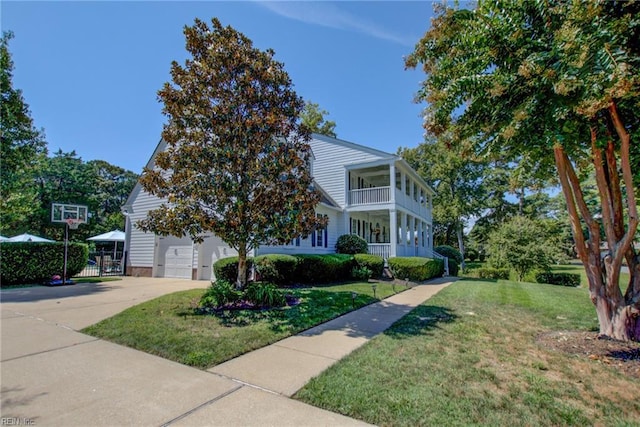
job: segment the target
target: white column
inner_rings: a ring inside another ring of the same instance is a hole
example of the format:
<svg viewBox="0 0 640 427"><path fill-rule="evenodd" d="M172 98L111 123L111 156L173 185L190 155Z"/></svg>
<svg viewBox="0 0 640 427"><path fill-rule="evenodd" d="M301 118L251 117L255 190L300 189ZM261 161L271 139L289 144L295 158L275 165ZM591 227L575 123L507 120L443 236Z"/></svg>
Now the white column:
<svg viewBox="0 0 640 427"><path fill-rule="evenodd" d="M395 209L391 209L389 212L389 228L390 240L390 257L397 257L397 235L398 231L397 222L397 214Z"/></svg>
<svg viewBox="0 0 640 427"><path fill-rule="evenodd" d="M396 164L392 163L389 168L390 172L390 201L392 204L395 203L396 197L395 198L396 191L396 187L395 178L396 172L395 165Z"/></svg>

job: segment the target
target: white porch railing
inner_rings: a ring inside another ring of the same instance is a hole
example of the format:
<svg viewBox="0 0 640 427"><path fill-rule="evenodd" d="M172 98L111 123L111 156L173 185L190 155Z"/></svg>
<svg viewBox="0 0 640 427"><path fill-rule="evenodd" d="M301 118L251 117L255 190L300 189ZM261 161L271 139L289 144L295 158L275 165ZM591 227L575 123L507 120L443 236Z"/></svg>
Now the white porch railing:
<svg viewBox="0 0 640 427"><path fill-rule="evenodd" d="M368 246L368 250L369 254L381 256L382 258L387 259L390 257L390 253L391 245L390 243L380 244L373 243L369 243Z"/></svg>
<svg viewBox="0 0 640 427"><path fill-rule="evenodd" d="M390 186L384 187L375 187L371 188L350 190L350 199L349 201L351 205L376 204L381 203L387 203L391 201L390 192Z"/></svg>

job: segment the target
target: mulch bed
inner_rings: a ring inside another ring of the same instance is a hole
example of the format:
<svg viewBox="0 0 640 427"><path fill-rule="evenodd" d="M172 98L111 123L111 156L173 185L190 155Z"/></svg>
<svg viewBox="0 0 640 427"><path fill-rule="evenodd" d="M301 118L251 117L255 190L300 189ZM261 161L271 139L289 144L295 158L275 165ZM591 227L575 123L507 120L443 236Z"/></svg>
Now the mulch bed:
<svg viewBox="0 0 640 427"><path fill-rule="evenodd" d="M589 359L595 362L612 366L619 370L625 375L640 378L640 343L632 342L623 342L606 338L599 338L597 333L592 332L562 331L546 332L538 336L537 342L544 347L557 351Z"/></svg>

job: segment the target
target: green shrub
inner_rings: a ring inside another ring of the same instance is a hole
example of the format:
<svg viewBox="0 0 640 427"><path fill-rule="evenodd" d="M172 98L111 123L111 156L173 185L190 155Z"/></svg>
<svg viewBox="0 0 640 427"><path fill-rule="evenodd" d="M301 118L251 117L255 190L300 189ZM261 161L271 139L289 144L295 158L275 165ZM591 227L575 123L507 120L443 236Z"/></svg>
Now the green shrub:
<svg viewBox="0 0 640 427"><path fill-rule="evenodd" d="M381 277L384 266L384 260L381 256L369 254L355 254L354 259L357 267L370 269L373 278L377 278Z"/></svg>
<svg viewBox="0 0 640 427"><path fill-rule="evenodd" d="M63 276L64 268L64 243L60 242L48 243L26 242L6 242L1 245L0 283L4 286L26 284L49 283L54 275ZM67 277L71 278L81 272L87 266L89 250L85 243L69 243L67 259Z"/></svg>
<svg viewBox="0 0 640 427"><path fill-rule="evenodd" d="M366 241L357 235L351 234L340 235L336 244L336 249L337 253L344 254L364 254L368 253L368 245Z"/></svg>
<svg viewBox="0 0 640 427"><path fill-rule="evenodd" d="M216 280L222 280L227 281L232 283L236 283L238 272L237 274L238 264L238 259L237 255L232 257L223 258L215 262L213 268ZM247 257L247 268L246 279L248 280L253 263L253 258Z"/></svg>
<svg viewBox="0 0 640 427"><path fill-rule="evenodd" d="M541 272L535 275L536 282L541 283L564 286L576 287L580 286L580 274L565 273L561 273Z"/></svg>
<svg viewBox="0 0 640 427"><path fill-rule="evenodd" d="M401 279L407 279L418 282L427 280L434 277L441 277L444 271L444 264L442 260L417 257L393 257L388 260L390 267L396 278Z"/></svg>
<svg viewBox="0 0 640 427"><path fill-rule="evenodd" d="M452 258L448 258L447 260L449 269L449 275L453 276L457 276L459 272L459 265L457 261L456 260Z"/></svg>
<svg viewBox="0 0 640 427"><path fill-rule="evenodd" d="M459 265L462 263L462 256L459 250L447 245L441 245L434 248L434 251L441 255L446 257L450 259L455 259Z"/></svg>
<svg viewBox="0 0 640 427"><path fill-rule="evenodd" d="M255 282L248 285L244 293L244 299L258 307L283 307L286 303L285 297L275 284L263 282Z"/></svg>
<svg viewBox="0 0 640 427"><path fill-rule="evenodd" d="M329 283L333 282L349 280L354 262L353 256L345 254L329 254L325 255L303 254L295 255L298 261L296 271L296 275L300 283L311 284Z"/></svg>
<svg viewBox="0 0 640 427"><path fill-rule="evenodd" d="M480 262L484 262L486 259L486 255L484 251L479 251L478 254L478 261Z"/></svg>
<svg viewBox="0 0 640 427"><path fill-rule="evenodd" d="M290 285L296 282L296 268L298 259L291 255L271 254L266 255L262 255L255 258L254 263L262 281L273 283L279 285Z"/></svg>
<svg viewBox="0 0 640 427"><path fill-rule="evenodd" d="M213 308L219 308L229 304L237 303L242 297L242 292L237 290L232 282L223 279L219 279L210 286L200 299L200 307Z"/></svg>
<svg viewBox="0 0 640 427"><path fill-rule="evenodd" d="M372 271L366 267L361 267L355 266L357 267L353 267L351 274L352 278L356 280L363 281L368 281L372 276Z"/></svg>
<svg viewBox="0 0 640 427"><path fill-rule="evenodd" d="M510 269L506 268L498 268L485 267L471 270L469 274L475 277L483 279L494 279L498 280L499 279L508 280L510 273Z"/></svg>

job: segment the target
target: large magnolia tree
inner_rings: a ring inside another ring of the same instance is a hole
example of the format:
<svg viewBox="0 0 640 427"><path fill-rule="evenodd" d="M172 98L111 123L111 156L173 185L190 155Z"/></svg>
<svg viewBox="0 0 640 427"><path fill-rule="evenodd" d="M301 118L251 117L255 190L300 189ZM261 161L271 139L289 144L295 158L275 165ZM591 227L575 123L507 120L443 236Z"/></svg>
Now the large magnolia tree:
<svg viewBox="0 0 640 427"><path fill-rule="evenodd" d="M532 167L544 170L547 164L554 165L566 201L576 248L587 274L591 299L595 305L602 335L624 340L640 340L640 264L632 243L639 223L635 195L632 140L640 137L640 2L614 1L518 2L496 1L479 1L475 10L441 8L431 27L407 59L408 67L422 66L426 76L418 97L429 103L425 117L425 129L435 134L453 132L459 140L473 139L477 153L492 159L501 158L515 161L526 157ZM580 177L590 164L598 187L600 207L590 210L584 198ZM621 268L625 259L630 271L630 282L621 288L619 284Z"/></svg>
<svg viewBox="0 0 640 427"><path fill-rule="evenodd" d="M158 94L168 120L161 135L168 148L156 156L154 169L145 169L140 181L145 191L167 200L165 204L149 213L148 218L138 223L142 229L164 235L189 236L196 242L201 242L205 233L212 231L239 253L237 285L242 288L246 283L246 258L248 253L259 245L285 243L301 235L306 235L324 223L316 217L314 209L321 197L314 188L309 168L309 133L297 123L305 102L293 91L291 81L282 64L274 60L273 50L259 51L248 38L231 27L223 27L215 17L210 26L196 18L194 26L185 26L186 48L190 56L183 65L173 62L171 68L172 82L165 84Z"/></svg>

